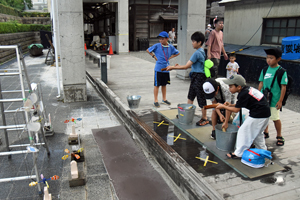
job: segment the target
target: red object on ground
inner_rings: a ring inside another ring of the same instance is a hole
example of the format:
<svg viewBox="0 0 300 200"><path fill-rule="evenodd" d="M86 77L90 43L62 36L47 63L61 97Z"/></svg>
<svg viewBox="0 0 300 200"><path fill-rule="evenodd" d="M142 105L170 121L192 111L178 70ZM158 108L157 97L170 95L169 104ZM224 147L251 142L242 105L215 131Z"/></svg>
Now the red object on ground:
<svg viewBox="0 0 300 200"><path fill-rule="evenodd" d="M87 47L85 42L84 47L84 49L87 50ZM85 54L86 56L86 51Z"/></svg>
<svg viewBox="0 0 300 200"><path fill-rule="evenodd" d="M109 55L113 55L112 43L110 43L109 50Z"/></svg>

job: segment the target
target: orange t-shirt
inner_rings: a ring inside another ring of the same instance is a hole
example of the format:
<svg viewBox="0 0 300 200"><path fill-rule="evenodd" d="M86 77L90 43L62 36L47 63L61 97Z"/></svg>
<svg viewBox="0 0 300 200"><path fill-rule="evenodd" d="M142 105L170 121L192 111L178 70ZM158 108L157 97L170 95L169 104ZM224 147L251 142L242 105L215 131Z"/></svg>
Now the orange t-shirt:
<svg viewBox="0 0 300 200"><path fill-rule="evenodd" d="M210 33L208 41L206 43L207 46L211 46L211 58L215 58L220 59L221 55L221 51L224 44L223 43L223 33L222 31L218 31L214 30Z"/></svg>

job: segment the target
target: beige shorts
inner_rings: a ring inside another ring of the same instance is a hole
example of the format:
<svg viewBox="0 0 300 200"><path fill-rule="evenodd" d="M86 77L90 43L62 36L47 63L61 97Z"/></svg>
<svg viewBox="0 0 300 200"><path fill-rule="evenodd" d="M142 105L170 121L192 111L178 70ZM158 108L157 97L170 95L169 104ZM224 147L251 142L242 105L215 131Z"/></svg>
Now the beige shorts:
<svg viewBox="0 0 300 200"><path fill-rule="evenodd" d="M278 108L274 107L270 107L271 115L269 119L273 121L281 120L280 119L279 112L281 111L276 109Z"/></svg>

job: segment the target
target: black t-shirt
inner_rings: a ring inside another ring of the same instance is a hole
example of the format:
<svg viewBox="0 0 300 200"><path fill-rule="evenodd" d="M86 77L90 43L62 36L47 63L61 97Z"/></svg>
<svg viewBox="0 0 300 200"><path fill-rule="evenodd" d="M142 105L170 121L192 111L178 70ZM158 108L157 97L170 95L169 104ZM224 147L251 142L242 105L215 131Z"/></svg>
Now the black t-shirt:
<svg viewBox="0 0 300 200"><path fill-rule="evenodd" d="M250 117L257 118L265 118L270 117L271 113L270 114L270 109L267 101L263 94L258 90L252 87L246 86L245 86L238 95L237 98L237 102L235 106L235 107L240 108L244 107L248 109L249 109L249 113Z"/></svg>

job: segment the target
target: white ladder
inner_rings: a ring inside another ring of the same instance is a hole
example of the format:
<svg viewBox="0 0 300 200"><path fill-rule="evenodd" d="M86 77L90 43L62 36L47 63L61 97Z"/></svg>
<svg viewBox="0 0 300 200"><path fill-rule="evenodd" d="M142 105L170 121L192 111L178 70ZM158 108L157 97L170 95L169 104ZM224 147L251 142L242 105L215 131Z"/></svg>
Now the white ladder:
<svg viewBox="0 0 300 200"><path fill-rule="evenodd" d="M36 182L39 182L39 175L36 163L37 155L38 151L32 150L27 147L41 146L45 147L49 157L50 153L45 135L45 131L42 124L42 120L39 121L41 125L39 130L41 133L43 138L43 142L35 142L33 138L38 136L38 131L31 131L28 126L29 123L33 122L33 118L29 119L31 117L30 112L32 112L31 107L28 112L28 110L24 109L24 104L27 98L26 93L38 92L37 87L33 88L32 87L29 80L23 55L22 50L20 45L9 45L5 46L0 46L0 50L5 49L3 50L15 49L18 65L18 69L0 69L0 76L11 76L18 77L20 81L20 89L16 90L10 90L2 91L1 82L0 83L0 109L2 120L2 126L0 126L0 130L4 131L7 152L0 152L0 156L8 156L10 159L12 154L24 154L33 153L33 163L34 167L35 175L31 175L18 177L4 178L0 179L0 182L14 181L32 179L36 179ZM29 144L24 144L10 145L8 137L8 131L19 131L17 130L28 131ZM25 124L19 124L7 125L7 121L5 115L11 113L15 114L19 112L24 113L25 120ZM4 103L13 103L18 101L21 106L16 109L12 110L4 110ZM12 98L7 99L3 98L3 94L20 94L20 92L22 97ZM25 89L24 85L23 74L25 77L28 85L28 89ZM12 148L21 148L25 147L28 149L15 151L11 151ZM40 184L37 184L39 193L43 192L41 188ZM42 111L42 113L39 117L41 118L45 116L45 111ZM34 104L35 108L38 107Z"/></svg>

